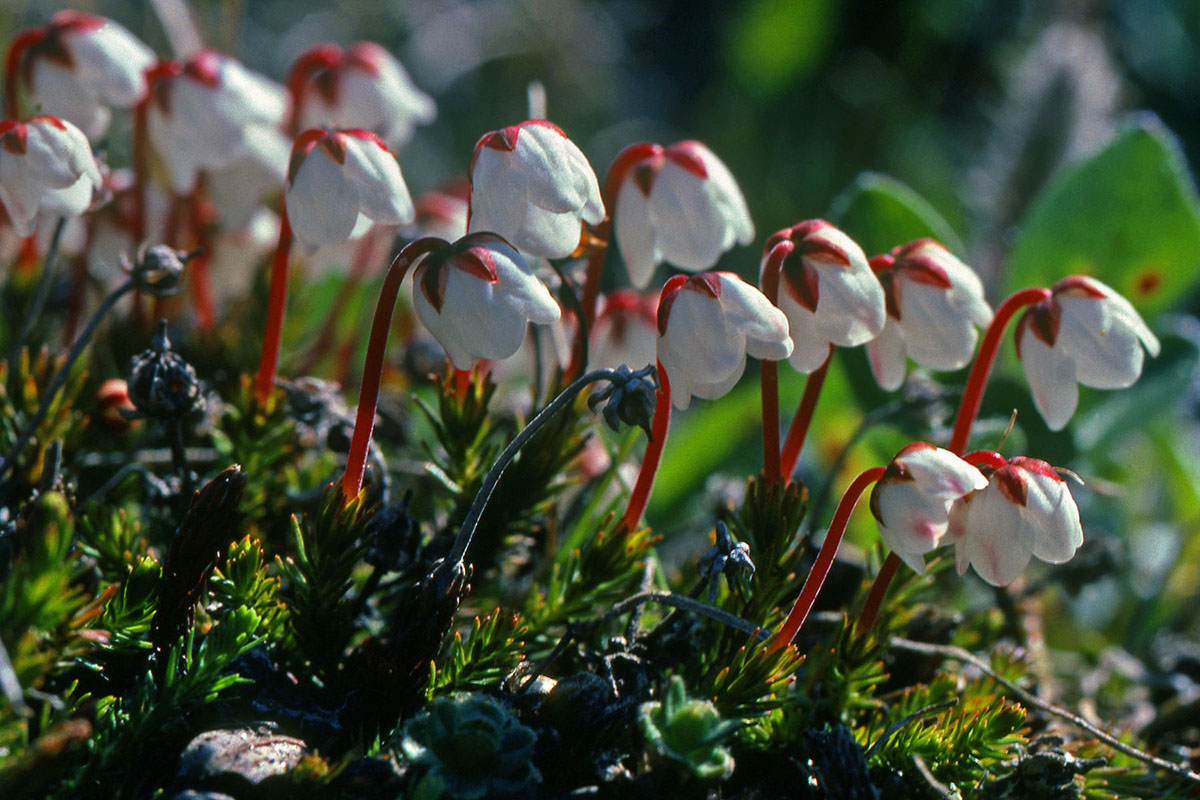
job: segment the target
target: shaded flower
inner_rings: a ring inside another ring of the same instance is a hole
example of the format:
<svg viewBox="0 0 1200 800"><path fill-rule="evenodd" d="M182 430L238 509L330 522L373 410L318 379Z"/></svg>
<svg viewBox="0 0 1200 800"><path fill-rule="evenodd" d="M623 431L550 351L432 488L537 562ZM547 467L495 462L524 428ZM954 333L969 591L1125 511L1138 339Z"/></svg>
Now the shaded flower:
<svg viewBox="0 0 1200 800"><path fill-rule="evenodd" d="M746 356L774 360L785 358L792 352L793 343L788 334L788 320L762 293L733 274L726 272L707 272L692 276L674 276L664 286L659 304L657 325L659 333L657 356L668 376L674 405L681 409L687 408L693 395L707 399L718 399L735 385L744 371Z"/></svg>
<svg viewBox="0 0 1200 800"><path fill-rule="evenodd" d="M1153 356L1159 353L1160 343L1130 303L1110 287L1091 277L1075 275L1062 279L1052 287L1050 296L1030 308L1021 317L1015 335L1017 351L1039 412L1052 430L1061 430L1073 415L1078 403L1078 384L1104 389L1124 388L1133 384L1141 374L1144 360L1143 348Z"/></svg>
<svg viewBox="0 0 1200 800"><path fill-rule="evenodd" d="M298 136L293 144L285 194L288 218L298 239L314 247L340 244L351 236L361 215L377 223L395 225L411 222L415 216L412 201L397 161L381 139L368 131L357 129L333 131L318 128L305 131Z"/></svg>
<svg viewBox="0 0 1200 800"><path fill-rule="evenodd" d="M809 220L778 232L769 239L764 249L763 270L769 266L771 253L778 247L784 248L778 305L787 316L795 348L788 362L801 373L812 373L827 360L830 346L853 347L870 341L883 329L886 315L883 289L873 273L861 248L841 230L821 220Z"/></svg>
<svg viewBox="0 0 1200 800"><path fill-rule="evenodd" d="M53 116L41 115L25 121L7 120L0 122L0 200L14 229L23 237L33 233L39 212L45 211L65 216L79 215L88 209L102 184L101 175L87 139L79 129L70 123Z"/></svg>
<svg viewBox="0 0 1200 800"><path fill-rule="evenodd" d="M333 44L320 44L303 53L293 64L286 81L293 100L293 122L290 129L296 131L311 127L360 128L373 131L395 151L410 140L416 127L434 121L437 112L434 101L417 87L399 61L380 45L370 41L359 41L344 50Z"/></svg>
<svg viewBox="0 0 1200 800"><path fill-rule="evenodd" d="M872 258L870 262L884 288L887 316L883 331L866 345L869 362L879 386L890 391L900 387L905 377L907 357L930 369L951 370L963 367L971 360L978 338L976 327L985 328L992 320L992 310L985 299L982 283L974 272L941 244L931 239L921 239L894 249L890 254Z"/></svg>
<svg viewBox="0 0 1200 800"><path fill-rule="evenodd" d="M216 170L233 163L246 153L254 126L278 127L283 120L287 100L282 87L247 69L234 59L211 50L201 50L185 62L161 61L146 72L149 85L148 133L168 169L173 190L181 194L192 191L200 170Z"/></svg>
<svg viewBox="0 0 1200 800"><path fill-rule="evenodd" d="M658 299L656 294L643 295L628 288L605 294L589 335L590 341L589 362L597 368L605 367L614 368L622 364L636 365L651 363L655 360L657 341L656 310Z"/></svg>
<svg viewBox="0 0 1200 800"><path fill-rule="evenodd" d="M539 280L519 253L500 237L489 233L474 233L427 255L415 268L413 302L418 318L442 345L456 368L469 369L476 358L504 359L516 352L525 337L527 323L548 324L560 319L561 311L544 284Z"/></svg>
<svg viewBox="0 0 1200 800"><path fill-rule="evenodd" d="M524 254L548 258L564 258L576 250L581 238L583 221L595 225L603 221L605 213L596 177L584 154L558 127L544 120L530 120L485 134L476 145L468 173L471 184L469 232L491 231L498 234Z"/></svg>
<svg viewBox="0 0 1200 800"><path fill-rule="evenodd" d="M616 158L605 185L605 198L613 208L616 243L634 286L644 288L649 282L656 265L665 262L691 272L708 269L735 244L750 244L755 231L743 196L732 174L721 160L699 141L684 141L665 147L651 143L634 144Z"/></svg>
<svg viewBox="0 0 1200 800"><path fill-rule="evenodd" d="M24 31L13 41L8 54L9 91L14 91L18 79L25 85L32 105L47 114L57 116L79 127L90 140L99 139L107 130L111 115L108 107L131 108L146 92L145 70L156 61L153 51L118 23L100 16L69 10L56 12L48 25Z"/></svg>
<svg viewBox="0 0 1200 800"><path fill-rule="evenodd" d="M892 551L918 574L925 574L924 555L941 545L949 525L951 506L955 501L973 491L985 488L989 482L979 470L950 451L922 442L916 442L901 449L887 466L883 475L875 485L870 500L870 507L884 541Z"/></svg>
<svg viewBox="0 0 1200 800"><path fill-rule="evenodd" d="M970 564L987 583L1001 587L1017 579L1033 555L1045 562L1057 564L1070 560L1084 540L1078 510L1065 481L1049 463L1034 458L1018 457L1006 460L994 453L989 453L990 460L980 467L989 480L985 488L965 495L953 505L947 539L955 543L956 567L961 576Z"/></svg>

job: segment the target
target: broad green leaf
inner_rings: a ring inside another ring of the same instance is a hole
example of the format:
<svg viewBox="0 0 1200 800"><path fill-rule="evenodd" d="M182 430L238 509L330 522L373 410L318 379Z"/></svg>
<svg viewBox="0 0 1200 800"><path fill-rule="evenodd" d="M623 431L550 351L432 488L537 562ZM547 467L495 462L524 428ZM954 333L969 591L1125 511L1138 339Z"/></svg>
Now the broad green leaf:
<svg viewBox="0 0 1200 800"><path fill-rule="evenodd" d="M873 172L862 172L831 204L830 219L860 244L869 256L887 252L897 246L919 238L930 237L936 239L958 254L963 254L963 246L949 223L926 201L908 186L888 176Z"/></svg>
<svg viewBox="0 0 1200 800"><path fill-rule="evenodd" d="M1011 251L1007 271L1007 287L1013 291L1030 286L1048 286L1068 274L1087 273L1109 284L1147 315L1169 306L1195 283L1200 266L1200 201L1176 139L1153 115L1140 114L1125 125L1102 151L1064 171L1039 193L1032 204Z"/></svg>

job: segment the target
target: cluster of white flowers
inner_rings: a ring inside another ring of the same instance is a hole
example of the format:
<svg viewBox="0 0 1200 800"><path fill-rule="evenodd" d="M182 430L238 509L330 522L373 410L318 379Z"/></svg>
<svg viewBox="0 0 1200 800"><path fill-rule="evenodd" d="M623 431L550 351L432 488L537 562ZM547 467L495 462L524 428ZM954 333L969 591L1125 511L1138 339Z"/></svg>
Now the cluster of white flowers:
<svg viewBox="0 0 1200 800"><path fill-rule="evenodd" d="M228 56L204 49L181 61L161 60L119 24L90 15L62 11L47 25L21 34L9 49L7 82L8 120L0 123L0 202L15 233L29 237L41 215L78 216L102 198L105 179L88 143L106 133L112 109L135 108L135 181L111 181L135 193L132 235L146 237L151 155L166 169L168 191L177 197L203 192L246 225L267 195L284 190L280 259L285 270L291 235L310 248L341 244L372 227L422 223L451 241L423 249L414 277L416 314L461 370L477 359L505 359L520 347L528 323L551 324L565 317L535 268L538 259L567 259L613 248L637 291L645 289L661 263L695 274L670 278L654 300L628 290L582 312L606 361L622 358L624 342L656 342L654 353L675 406L722 396L741 378L747 357L788 361L802 374L821 370L835 348L864 346L879 386L891 391L903 383L908 359L933 370L954 370L969 364L994 315L977 275L945 246L924 238L871 258L847 234L823 220L803 222L770 236L763 251L759 290L731 273L709 271L730 247L750 244L755 232L741 191L727 166L699 141L632 144L616 158L603 189L582 150L551 122L533 119L483 135L470 158L467 190L433 193L414 205L393 151L437 113L394 58L377 44L319 45L298 58L284 87L250 71ZM1061 478L1040 460L986 456L975 465L948 451L921 444L900 451L871 500L884 539L913 569L923 569L923 555L943 543L955 544L960 571L970 564L990 583L1007 583L1034 557L1053 562L1068 559L1081 540L1077 511ZM1100 388L1128 387L1140 374L1145 350L1157 354L1158 342L1130 304L1098 280L1075 275L1046 290L1019 321L1015 340L1037 407L1051 429L1066 426L1078 403L1077 383ZM43 115L19 120L18 87Z"/></svg>

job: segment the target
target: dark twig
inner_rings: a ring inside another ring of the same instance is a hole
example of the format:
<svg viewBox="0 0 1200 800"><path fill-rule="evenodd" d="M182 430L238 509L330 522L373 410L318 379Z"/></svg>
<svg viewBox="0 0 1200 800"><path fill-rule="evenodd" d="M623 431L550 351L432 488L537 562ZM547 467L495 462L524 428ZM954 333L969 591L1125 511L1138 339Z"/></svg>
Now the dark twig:
<svg viewBox="0 0 1200 800"><path fill-rule="evenodd" d="M928 766L920 756L915 753L910 757L918 773L936 795L944 800L960 800L960 795L952 790L934 776Z"/></svg>
<svg viewBox="0 0 1200 800"><path fill-rule="evenodd" d="M675 608L692 612L709 618L764 641L772 635L757 625L730 613L685 595L662 591L648 591L633 595L610 609L599 621L603 622L623 614L645 603L652 601Z"/></svg>
<svg viewBox="0 0 1200 800"><path fill-rule="evenodd" d="M1184 780L1200 785L1200 775L1185 767L1155 756L1123 742L1090 723L1079 715L1045 701L1028 691L1002 677L981 659L963 648L919 642L894 637L889 640L889 645L894 648L925 655L939 656L969 664L982 672L1025 704L1066 721L1093 736L1115 750Z"/></svg>

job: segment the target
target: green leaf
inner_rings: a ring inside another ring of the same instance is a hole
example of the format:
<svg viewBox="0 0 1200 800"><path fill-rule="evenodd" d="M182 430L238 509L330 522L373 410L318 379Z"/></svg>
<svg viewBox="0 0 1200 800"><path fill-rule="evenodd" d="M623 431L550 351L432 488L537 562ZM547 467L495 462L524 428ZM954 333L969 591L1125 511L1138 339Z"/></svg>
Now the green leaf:
<svg viewBox="0 0 1200 800"><path fill-rule="evenodd" d="M1177 140L1155 116L1141 113L1125 124L1110 143L1098 153L1064 171L1036 196L1011 251L1006 275L1009 291L1031 286L1048 286L1068 274L1087 273L1109 284L1147 315L1168 307L1194 284L1200 267L1200 201Z"/></svg>
<svg viewBox="0 0 1200 800"><path fill-rule="evenodd" d="M836 197L830 207L829 218L862 246L869 256L887 252L895 247L916 239L928 237L936 239L958 254L963 254L963 246L950 224L926 201L911 188L892 177L874 172L863 172L840 194Z"/></svg>

